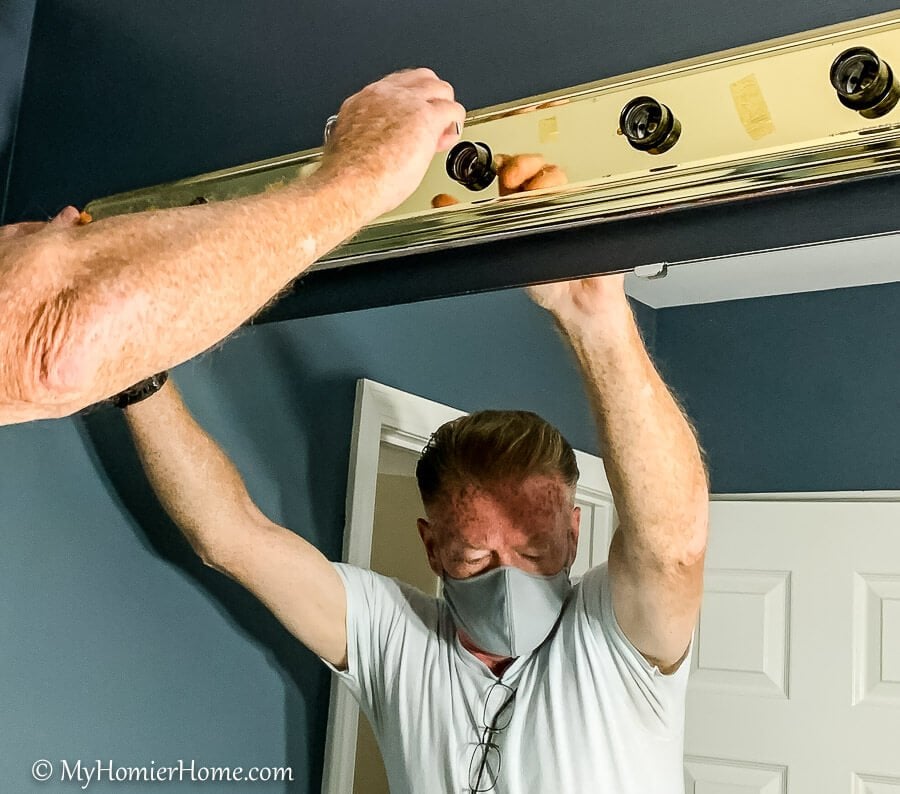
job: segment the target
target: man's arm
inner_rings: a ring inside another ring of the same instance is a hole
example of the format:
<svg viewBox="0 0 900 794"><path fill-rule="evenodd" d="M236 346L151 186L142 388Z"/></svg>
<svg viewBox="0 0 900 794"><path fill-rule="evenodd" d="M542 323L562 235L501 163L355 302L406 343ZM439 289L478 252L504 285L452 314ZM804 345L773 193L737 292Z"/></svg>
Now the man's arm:
<svg viewBox="0 0 900 794"><path fill-rule="evenodd" d="M143 466L162 505L182 531L204 563L230 576L256 595L303 644L339 669L346 667L347 648L345 588L333 566L315 547L294 533L268 520L250 498L240 474L219 446L197 424L184 405L171 380L158 393L124 410Z"/></svg>
<svg viewBox="0 0 900 794"><path fill-rule="evenodd" d="M552 313L575 352L584 376L600 434L605 465L621 523L610 547L609 566L613 604L617 620L630 641L646 658L666 672L676 669L689 644L701 602L703 565L707 539L708 489L706 474L693 430L648 357L623 290L623 277L619 275L532 287L532 297Z"/></svg>
<svg viewBox="0 0 900 794"><path fill-rule="evenodd" d="M86 226L51 224L32 234L0 235L0 424L68 415L207 349L235 329L315 261L365 225L402 202L415 189L437 150L445 149L459 138L455 125L464 121L465 109L453 100L453 88L426 69L396 73L364 89L343 103L319 171L308 180L269 193L216 204L114 217Z"/></svg>

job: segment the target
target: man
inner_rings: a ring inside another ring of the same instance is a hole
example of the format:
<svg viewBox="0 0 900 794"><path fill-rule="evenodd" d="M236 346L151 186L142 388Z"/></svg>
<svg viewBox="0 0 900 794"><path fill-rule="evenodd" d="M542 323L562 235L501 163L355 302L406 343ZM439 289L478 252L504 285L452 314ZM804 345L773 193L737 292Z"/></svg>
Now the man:
<svg viewBox="0 0 900 794"><path fill-rule="evenodd" d="M687 654L700 603L707 528L707 481L694 433L647 357L619 275L531 288L532 297L550 312L575 351L587 384L620 521L608 559L571 588L568 577L578 538L579 510L572 503L577 472L572 452L559 433L534 415L512 412L474 414L437 431L416 471L427 515L418 524L432 570L444 581L444 599L435 599L374 573L331 562L301 537L267 519L251 500L234 465L192 419L171 384L125 410L145 471L164 505L204 561L252 590L297 638L332 667L348 684L376 729L393 793L496 791L500 794L599 791L621 794L676 794L683 791L682 748Z"/></svg>
<svg viewBox="0 0 900 794"><path fill-rule="evenodd" d="M454 98L453 88L427 68L394 73L343 102L318 172L310 179L270 193L215 204L116 217L85 226L78 224L79 213L70 206L52 224L29 223L0 228L0 425L69 415L208 349L245 321L321 256L407 198L418 185L435 153L457 142L466 111Z"/></svg>

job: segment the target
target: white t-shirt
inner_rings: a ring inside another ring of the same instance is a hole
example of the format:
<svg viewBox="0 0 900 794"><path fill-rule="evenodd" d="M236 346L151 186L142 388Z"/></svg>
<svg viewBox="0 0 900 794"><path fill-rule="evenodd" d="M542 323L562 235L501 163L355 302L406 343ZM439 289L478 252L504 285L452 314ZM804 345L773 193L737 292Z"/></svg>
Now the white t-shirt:
<svg viewBox="0 0 900 794"><path fill-rule="evenodd" d="M606 564L589 571L574 587L555 630L530 656L517 658L500 679L516 691L510 725L490 740L500 747L501 759L495 794L585 794L683 794L683 752L684 710L689 658L671 675L664 675L646 661L622 633L612 609ZM347 591L348 669L337 673L349 687L373 726L384 760L392 794L468 794L470 763L482 733L486 693L497 678L460 644L446 603L399 581L346 564L335 564Z"/></svg>

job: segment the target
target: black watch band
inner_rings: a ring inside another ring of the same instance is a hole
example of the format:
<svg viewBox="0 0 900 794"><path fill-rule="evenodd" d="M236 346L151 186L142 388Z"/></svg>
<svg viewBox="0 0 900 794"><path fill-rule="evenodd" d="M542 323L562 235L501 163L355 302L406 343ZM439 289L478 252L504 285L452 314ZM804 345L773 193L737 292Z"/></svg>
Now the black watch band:
<svg viewBox="0 0 900 794"><path fill-rule="evenodd" d="M164 371L150 377L119 393L111 398L114 405L121 409L137 403L149 397L161 389L168 379L168 372Z"/></svg>

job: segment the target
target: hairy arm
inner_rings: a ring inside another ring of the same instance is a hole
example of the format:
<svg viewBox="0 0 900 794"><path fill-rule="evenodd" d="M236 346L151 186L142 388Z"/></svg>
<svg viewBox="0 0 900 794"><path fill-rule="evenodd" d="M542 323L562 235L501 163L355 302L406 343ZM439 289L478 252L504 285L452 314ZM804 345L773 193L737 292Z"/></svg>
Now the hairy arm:
<svg viewBox="0 0 900 794"><path fill-rule="evenodd" d="M551 310L579 360L599 431L604 460L620 521L610 549L609 566L614 609L623 631L644 656L666 672L677 668L689 644L701 602L703 565L707 539L708 485L700 451L691 426L660 377L647 354L623 290L621 276L609 276L532 288L534 299Z"/></svg>
<svg viewBox="0 0 900 794"><path fill-rule="evenodd" d="M344 587L333 566L316 548L293 532L268 520L253 502L237 469L215 441L197 424L184 405L171 380L158 393L126 409L126 415L143 467L160 501L204 563L230 576L256 595L303 644L338 668L346 667L347 643L345 622L346 602Z"/></svg>
<svg viewBox="0 0 900 794"><path fill-rule="evenodd" d="M222 203L117 217L80 227L51 224L32 234L0 235L0 306L4 307L0 334L0 424L67 415L206 350L236 328L326 252L400 202L414 190L435 153L458 139L455 123L464 121L465 109L453 100L453 88L426 69L394 73L345 101L319 171L312 179L269 193Z"/></svg>
<svg viewBox="0 0 900 794"><path fill-rule="evenodd" d="M88 226L64 228L54 224L34 234L0 243L0 303L4 308L3 330L0 334L0 423L63 416L124 389L149 374L172 366L212 346L260 308L300 272L362 225L365 211L346 198L359 192L351 182L342 188L331 182L312 186L291 186L275 193L232 202L111 218Z"/></svg>

